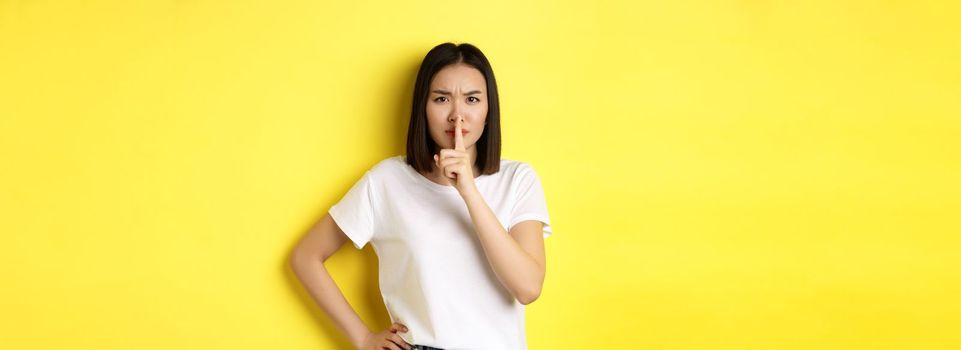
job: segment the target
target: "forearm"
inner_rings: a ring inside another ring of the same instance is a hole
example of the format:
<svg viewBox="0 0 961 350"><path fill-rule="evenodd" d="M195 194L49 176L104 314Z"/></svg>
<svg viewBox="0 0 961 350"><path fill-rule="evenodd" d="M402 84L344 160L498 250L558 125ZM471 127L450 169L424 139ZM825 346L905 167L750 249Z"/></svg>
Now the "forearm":
<svg viewBox="0 0 961 350"><path fill-rule="evenodd" d="M354 346L359 348L364 338L371 332L350 305L328 272L322 261L318 259L305 259L292 260L291 266L296 275L314 300L327 314L348 338Z"/></svg>
<svg viewBox="0 0 961 350"><path fill-rule="evenodd" d="M499 280L511 293L517 299L522 303L527 304L538 296L544 279L544 268L514 240L501 224L482 196L476 191L471 191L463 196L466 203L478 237L492 269Z"/></svg>

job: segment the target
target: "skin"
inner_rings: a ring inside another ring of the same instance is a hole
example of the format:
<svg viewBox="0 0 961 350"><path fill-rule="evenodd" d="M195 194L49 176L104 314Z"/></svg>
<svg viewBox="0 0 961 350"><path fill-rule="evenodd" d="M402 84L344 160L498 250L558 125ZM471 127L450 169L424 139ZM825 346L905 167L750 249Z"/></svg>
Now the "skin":
<svg viewBox="0 0 961 350"><path fill-rule="evenodd" d="M487 110L486 80L481 72L467 64L456 64L444 68L437 73L431 83L427 115L430 134L436 143L443 148L436 156L432 173L428 174L434 182L443 183L436 178L443 175L443 180L457 189L469 211L475 230L491 266L502 285L520 302L527 305L539 296L545 276L545 256L543 238L543 223L535 220L524 221L512 227L510 232L506 232L476 187L475 174L479 173L475 164L476 154L475 144L479 138L486 120ZM449 137L445 130L455 130Z"/></svg>
<svg viewBox="0 0 961 350"><path fill-rule="evenodd" d="M435 163L431 172L422 175L437 183L455 187L468 208L475 232L483 248L489 264L502 285L522 304L529 304L539 297L545 277L546 265L543 236L543 223L533 220L522 221L506 232L476 187L475 175L480 173L475 163L476 155L475 145L483 131L487 113L486 81L480 71L466 64L455 64L444 68L435 75L431 83L427 112L429 135L442 148L435 157ZM405 325L394 323L387 329L372 333L352 308L327 271L324 262L349 240L328 213L313 226L295 248L289 260L289 265L314 300L323 309L357 349L410 349L411 345L405 342L397 333L408 331Z"/></svg>
<svg viewBox="0 0 961 350"><path fill-rule="evenodd" d="M430 85L426 111L429 135L442 150L435 157L435 163L431 173L421 174L429 179L442 185L451 185L451 179L456 179L455 172L444 172L444 167L437 160L452 157L470 157L465 161L472 165L475 165L476 155L475 145L484 131L488 109L486 90L486 81L482 73L469 65L455 64L445 67L436 73ZM476 166L472 166L468 175L472 177L480 172ZM456 136L461 136L461 150L455 147ZM455 135L454 130L458 121L462 130ZM462 190L463 183L457 189Z"/></svg>

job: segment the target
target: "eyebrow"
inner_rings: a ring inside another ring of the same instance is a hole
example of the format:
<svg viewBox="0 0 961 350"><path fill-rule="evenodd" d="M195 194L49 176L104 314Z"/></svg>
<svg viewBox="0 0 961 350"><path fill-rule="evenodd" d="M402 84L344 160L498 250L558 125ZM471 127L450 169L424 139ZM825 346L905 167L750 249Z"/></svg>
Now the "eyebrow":
<svg viewBox="0 0 961 350"><path fill-rule="evenodd" d="M444 95L453 95L448 91L440 89L436 89L431 92L436 93ZM474 90L469 92L468 92L464 95L470 95L479 94L482 92L479 90Z"/></svg>

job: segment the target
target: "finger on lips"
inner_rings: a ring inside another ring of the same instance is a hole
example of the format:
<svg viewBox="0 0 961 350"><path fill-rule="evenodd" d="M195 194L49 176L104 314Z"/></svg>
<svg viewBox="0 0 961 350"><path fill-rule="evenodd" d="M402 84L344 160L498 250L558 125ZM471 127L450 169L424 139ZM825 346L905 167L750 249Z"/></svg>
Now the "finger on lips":
<svg viewBox="0 0 961 350"><path fill-rule="evenodd" d="M459 115L455 122L454 139L455 149L463 151L465 149L463 137L461 117Z"/></svg>

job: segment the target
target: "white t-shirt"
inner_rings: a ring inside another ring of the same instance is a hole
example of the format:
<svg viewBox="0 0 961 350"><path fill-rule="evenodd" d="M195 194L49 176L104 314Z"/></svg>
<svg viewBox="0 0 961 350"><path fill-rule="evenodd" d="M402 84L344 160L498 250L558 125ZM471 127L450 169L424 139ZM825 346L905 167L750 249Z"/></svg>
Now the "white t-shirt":
<svg viewBox="0 0 961 350"><path fill-rule="evenodd" d="M380 290L392 321L406 325L410 332L398 333L407 343L438 347L450 350L473 349L496 350L526 349L524 305L517 301L499 281L493 271L478 239L465 202L454 187L436 183L426 178L405 162L405 156L395 156L381 161L367 172L328 212L357 249L361 249L370 241L378 257ZM476 177L475 182L479 191L506 231L521 221L536 220L544 223L544 238L550 236L551 229L542 187L539 178L530 165L522 162L502 159L498 173Z"/></svg>

